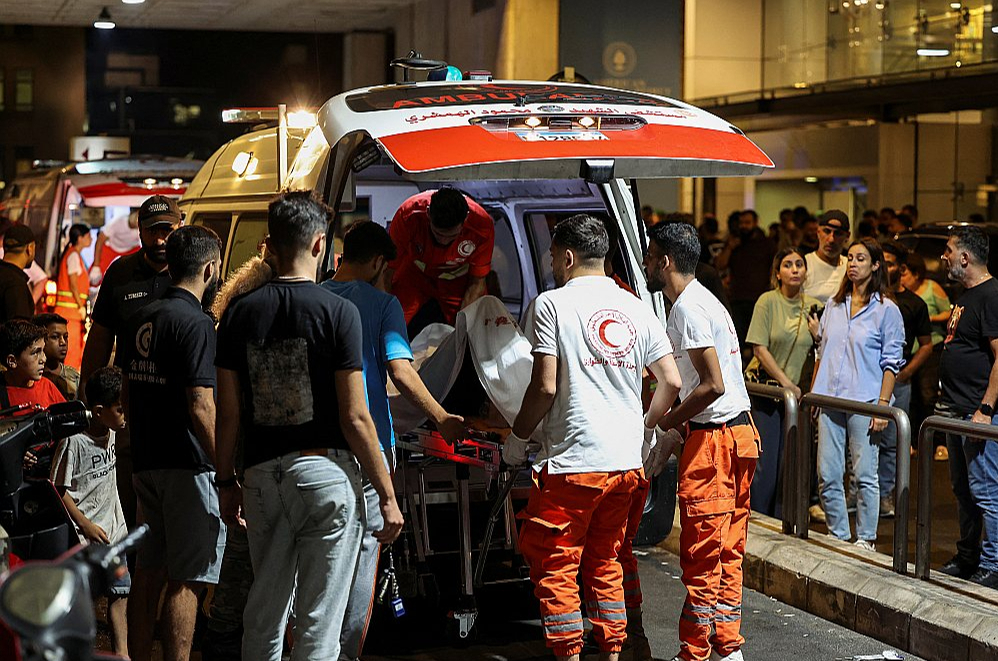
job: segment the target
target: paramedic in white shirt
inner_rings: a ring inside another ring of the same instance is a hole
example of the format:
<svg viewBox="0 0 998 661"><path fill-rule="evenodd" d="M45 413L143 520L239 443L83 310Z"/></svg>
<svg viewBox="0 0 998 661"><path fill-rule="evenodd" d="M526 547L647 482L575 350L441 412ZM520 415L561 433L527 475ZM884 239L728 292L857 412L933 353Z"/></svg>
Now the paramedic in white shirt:
<svg viewBox="0 0 998 661"><path fill-rule="evenodd" d="M680 385L671 345L652 308L618 286L604 274L604 259L610 245L604 222L584 214L564 220L553 229L551 255L557 289L539 295L528 314L526 333L533 346L532 377L502 455L507 464L520 465L527 460L527 440L535 435L542 442L533 465L534 485L526 508L521 513L520 545L540 603L545 640L557 659L578 660L583 646L583 624L577 579L580 569L589 617L599 646L601 661L615 661L627 636L622 570L617 556L625 534L633 494L643 477L643 454L654 443L654 435L645 442L645 422L659 420L674 400ZM642 370L647 367L659 382L646 415L642 408Z"/></svg>
<svg viewBox="0 0 998 661"><path fill-rule="evenodd" d="M662 291L673 304L666 327L682 379L681 401L657 424L670 435L655 447L649 460L653 474L661 470L675 439L681 435L683 442L679 465L678 497L681 523L680 560L688 595L679 620L680 651L676 659L694 661L719 658L725 661L742 661L743 638L740 633L742 594L742 566L749 514L751 482L759 455L759 436L749 412L751 407L744 381L738 339L731 317L721 303L693 277L701 249L695 228L684 223L660 224L650 229L645 268L649 291Z"/></svg>
<svg viewBox="0 0 998 661"><path fill-rule="evenodd" d="M840 210L829 210L819 218L818 239L819 244L816 251L808 254L805 258L807 266L807 277L803 286L803 293L818 299L824 305L828 298L835 295L846 273L846 259L842 253L850 235L850 227L848 215Z"/></svg>

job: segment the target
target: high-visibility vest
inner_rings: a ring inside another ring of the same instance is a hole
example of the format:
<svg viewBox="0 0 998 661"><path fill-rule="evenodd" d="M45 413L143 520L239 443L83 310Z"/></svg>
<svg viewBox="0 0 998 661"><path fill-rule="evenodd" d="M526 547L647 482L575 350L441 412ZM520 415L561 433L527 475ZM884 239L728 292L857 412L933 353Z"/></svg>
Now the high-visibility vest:
<svg viewBox="0 0 998 661"><path fill-rule="evenodd" d="M61 261L57 281L57 293L55 307L55 312L68 320L81 320L84 316L84 310L81 310L77 299L73 294L70 287L70 276L68 272L68 261L71 256L80 253L74 248L70 247L66 251ZM89 289L89 277L85 264L83 264L82 271L76 278L78 290L85 302Z"/></svg>

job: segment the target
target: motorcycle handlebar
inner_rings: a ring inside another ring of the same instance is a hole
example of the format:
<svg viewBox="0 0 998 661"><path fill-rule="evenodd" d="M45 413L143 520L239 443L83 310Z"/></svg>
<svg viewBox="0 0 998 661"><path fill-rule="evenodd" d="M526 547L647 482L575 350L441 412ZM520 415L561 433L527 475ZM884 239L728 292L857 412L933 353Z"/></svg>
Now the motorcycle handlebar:
<svg viewBox="0 0 998 661"><path fill-rule="evenodd" d="M133 530L123 539L118 543L105 547L99 547L96 557L92 559L103 568L107 568L115 559L123 556L135 548L142 541L149 531L149 525L143 524Z"/></svg>

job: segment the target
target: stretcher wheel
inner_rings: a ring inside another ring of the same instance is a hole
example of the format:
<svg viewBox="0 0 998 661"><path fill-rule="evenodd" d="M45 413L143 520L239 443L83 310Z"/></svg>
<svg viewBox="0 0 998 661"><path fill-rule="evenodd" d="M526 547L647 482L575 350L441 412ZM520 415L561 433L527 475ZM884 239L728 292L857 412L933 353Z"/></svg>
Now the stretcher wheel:
<svg viewBox="0 0 998 661"><path fill-rule="evenodd" d="M477 620L478 612L476 608L465 608L448 612L445 633L446 638L451 645L458 647L468 646L477 640L478 634Z"/></svg>

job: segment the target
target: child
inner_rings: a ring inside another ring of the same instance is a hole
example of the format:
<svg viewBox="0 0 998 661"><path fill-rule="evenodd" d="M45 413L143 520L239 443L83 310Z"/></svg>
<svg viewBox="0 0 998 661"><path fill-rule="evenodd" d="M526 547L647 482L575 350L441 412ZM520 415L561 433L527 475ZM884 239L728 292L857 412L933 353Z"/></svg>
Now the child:
<svg viewBox="0 0 998 661"><path fill-rule="evenodd" d="M127 529L116 485L116 467L115 434L125 428L125 414L121 403L122 375L120 368L109 366L97 370L86 384L87 401L91 409L92 421L86 432L71 436L59 443L52 466L51 479L59 491L79 534L86 543L108 544L117 543L127 535ZM127 657L127 627L126 620L127 598L130 587L130 576L126 573L111 589L108 606L115 654Z"/></svg>
<svg viewBox="0 0 998 661"><path fill-rule="evenodd" d="M3 386L0 390L0 409L23 404L31 404L46 408L52 404L66 401L63 396L52 382L42 377L46 360L44 349L46 330L26 320L13 319L0 326L0 352L5 370L2 375ZM25 469L27 477L47 479L54 445L52 443L29 448L25 458Z"/></svg>
<svg viewBox="0 0 998 661"><path fill-rule="evenodd" d="M65 363L69 345L69 333L67 320L58 314L51 313L37 314L32 320L34 324L46 330L44 349L46 359L43 376L55 384L57 388L67 400L76 400L80 381L80 372L75 368Z"/></svg>

